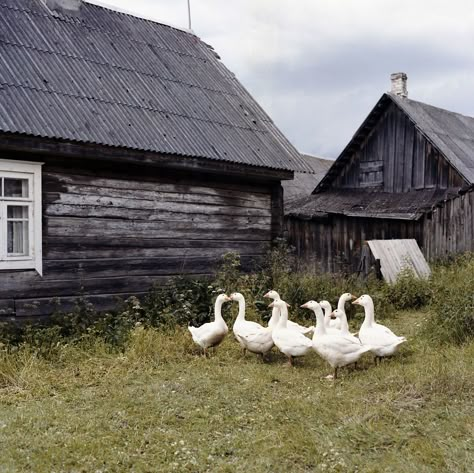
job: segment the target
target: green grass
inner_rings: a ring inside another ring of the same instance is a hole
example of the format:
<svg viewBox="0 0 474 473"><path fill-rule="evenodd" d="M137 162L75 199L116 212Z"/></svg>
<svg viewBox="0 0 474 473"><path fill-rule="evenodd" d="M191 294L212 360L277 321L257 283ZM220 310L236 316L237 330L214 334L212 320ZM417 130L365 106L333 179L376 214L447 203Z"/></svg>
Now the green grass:
<svg viewBox="0 0 474 473"><path fill-rule="evenodd" d="M474 472L474 343L457 346L433 346L417 333L425 316L422 312L402 312L385 323L410 339L397 356L375 367L370 356L364 358L358 371L343 370L337 383L323 378L331 370L314 353L298 361L296 368L285 367L285 361L276 351L266 364L250 354L244 359L231 335L210 359L199 357L185 328L166 333L138 328L124 354L112 353L98 341L81 346L57 346L51 362L41 358L25 348L14 354L0 353L0 472L212 472Z"/></svg>

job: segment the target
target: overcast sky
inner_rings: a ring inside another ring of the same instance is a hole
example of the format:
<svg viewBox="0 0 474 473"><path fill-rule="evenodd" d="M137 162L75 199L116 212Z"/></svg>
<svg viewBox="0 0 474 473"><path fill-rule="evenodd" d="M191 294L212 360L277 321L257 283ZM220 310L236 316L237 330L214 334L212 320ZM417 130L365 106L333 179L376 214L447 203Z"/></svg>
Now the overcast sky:
<svg viewBox="0 0 474 473"><path fill-rule="evenodd" d="M409 97L474 117L474 6L469 0L313 0L191 0L193 30L200 37L215 48L228 68L232 70L297 148L301 151L333 158L337 156L382 94L390 88L389 77L392 72L407 72ZM105 0L106 3L179 26L187 27L187 0Z"/></svg>

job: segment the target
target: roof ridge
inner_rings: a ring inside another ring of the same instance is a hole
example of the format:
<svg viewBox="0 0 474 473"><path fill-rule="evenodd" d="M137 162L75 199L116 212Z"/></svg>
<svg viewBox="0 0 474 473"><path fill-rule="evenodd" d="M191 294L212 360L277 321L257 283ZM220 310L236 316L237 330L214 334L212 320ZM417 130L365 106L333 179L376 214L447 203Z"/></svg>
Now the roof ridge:
<svg viewBox="0 0 474 473"><path fill-rule="evenodd" d="M133 17L138 19L155 23L178 30L189 34L198 37L194 30L166 22L150 16L144 16L141 14L113 5L107 3L100 0L83 0L84 3L106 9L118 13Z"/></svg>
<svg viewBox="0 0 474 473"><path fill-rule="evenodd" d="M144 45L149 45L150 43L115 33L106 29L100 29L68 16L53 16L49 14L42 14L27 8L20 8L5 4L0 1L0 8L4 8L15 11L24 12L36 16L46 18L49 20L53 19L61 21L107 35L118 38L122 38L132 42ZM153 43L152 45L160 49L180 55L194 58L203 61L207 61L208 58L195 55L169 48ZM142 19L153 23L176 29L168 25L157 22L154 22L150 20ZM193 34L199 41L205 44L197 35ZM114 10L110 10L110 11L122 14L124 13ZM85 2L92 6L99 6L97 5ZM141 19L143 18L135 17Z"/></svg>
<svg viewBox="0 0 474 473"><path fill-rule="evenodd" d="M460 116L465 118L472 119L474 120L474 116L466 115L462 113L450 110L421 101L412 99L407 97L408 98L402 98L390 92L385 93L391 97L391 98L395 98L397 101L397 103L402 103L405 101L412 102L416 104L419 104L423 106L438 110L442 112L448 113Z"/></svg>

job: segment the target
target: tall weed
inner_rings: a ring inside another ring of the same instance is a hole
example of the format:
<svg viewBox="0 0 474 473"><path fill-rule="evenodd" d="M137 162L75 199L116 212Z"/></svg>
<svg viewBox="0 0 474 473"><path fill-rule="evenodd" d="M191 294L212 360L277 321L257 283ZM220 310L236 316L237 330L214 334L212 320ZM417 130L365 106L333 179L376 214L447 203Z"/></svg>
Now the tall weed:
<svg viewBox="0 0 474 473"><path fill-rule="evenodd" d="M457 257L450 265L440 265L434 270L432 281L432 298L430 308L431 316L424 330L429 337L442 342L459 344L474 338L474 253Z"/></svg>

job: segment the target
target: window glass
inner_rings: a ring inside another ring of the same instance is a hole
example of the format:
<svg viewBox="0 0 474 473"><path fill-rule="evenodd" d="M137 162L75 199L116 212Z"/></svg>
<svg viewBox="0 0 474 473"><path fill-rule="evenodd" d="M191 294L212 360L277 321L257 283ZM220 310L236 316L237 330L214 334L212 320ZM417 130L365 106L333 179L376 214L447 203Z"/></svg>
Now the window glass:
<svg viewBox="0 0 474 473"><path fill-rule="evenodd" d="M9 255L18 255L27 256L29 253L28 228L29 221L7 221L7 250Z"/></svg>
<svg viewBox="0 0 474 473"><path fill-rule="evenodd" d="M28 219L28 207L24 206L8 205L7 210L7 218L10 219Z"/></svg>
<svg viewBox="0 0 474 473"><path fill-rule="evenodd" d="M15 198L29 198L28 191L28 179L6 178L4 180L4 197Z"/></svg>

